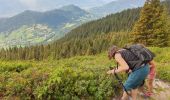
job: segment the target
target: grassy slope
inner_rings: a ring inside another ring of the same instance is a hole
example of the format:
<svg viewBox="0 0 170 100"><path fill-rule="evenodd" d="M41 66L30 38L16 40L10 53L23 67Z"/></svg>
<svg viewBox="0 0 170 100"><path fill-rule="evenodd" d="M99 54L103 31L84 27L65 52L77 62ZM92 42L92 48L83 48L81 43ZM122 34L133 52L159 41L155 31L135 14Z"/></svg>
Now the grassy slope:
<svg viewBox="0 0 170 100"><path fill-rule="evenodd" d="M12 61L8 62L4 61L1 61L0 68L0 98L7 99L13 98L26 99L44 99L48 98L53 99L83 99L81 98L90 99L95 99L99 100L104 99L108 99L113 96L116 96L116 93L121 90L115 78L113 79L113 77L106 75L107 70L110 65L115 66L114 61L109 61L107 57L107 52L94 56L79 56L67 59L60 60L56 61L43 61L39 62L31 61ZM155 48L151 48L156 54L155 60L157 64L157 77L166 81L170 81L170 48L159 48L153 47Z"/></svg>
<svg viewBox="0 0 170 100"><path fill-rule="evenodd" d="M0 46L6 48L6 47L21 46L19 45L23 46L37 44L44 42L47 42L49 37L55 35L55 31L47 26L46 25L36 24L37 25L27 26L25 25L16 30L12 31L13 32L7 33L10 35L6 35L2 33L0 35Z"/></svg>
<svg viewBox="0 0 170 100"><path fill-rule="evenodd" d="M163 80L170 82L170 55L169 57L170 53L170 48L169 47L167 48L154 48L156 47L150 49L153 50L155 52L156 56L155 61L156 61L157 73L157 77Z"/></svg>

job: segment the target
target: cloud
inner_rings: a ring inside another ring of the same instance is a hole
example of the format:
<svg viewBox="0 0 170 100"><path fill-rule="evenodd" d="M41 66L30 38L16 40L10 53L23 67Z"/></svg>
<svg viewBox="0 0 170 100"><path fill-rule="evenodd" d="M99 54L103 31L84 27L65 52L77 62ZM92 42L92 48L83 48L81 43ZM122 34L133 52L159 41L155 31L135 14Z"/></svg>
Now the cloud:
<svg viewBox="0 0 170 100"><path fill-rule="evenodd" d="M31 9L37 9L39 7L38 2L37 0L19 0L20 3L24 6L26 6L26 8Z"/></svg>
<svg viewBox="0 0 170 100"><path fill-rule="evenodd" d="M104 2L108 3L114 1L119 1L117 0L101 0Z"/></svg>
<svg viewBox="0 0 170 100"><path fill-rule="evenodd" d="M74 4L84 9L87 8L89 8L103 5L104 4L112 1L116 1L114 0L0 0L0 17L7 17L5 16L9 17L15 15L15 14L23 12L25 10L43 11L45 11L58 8L62 6L70 4Z"/></svg>

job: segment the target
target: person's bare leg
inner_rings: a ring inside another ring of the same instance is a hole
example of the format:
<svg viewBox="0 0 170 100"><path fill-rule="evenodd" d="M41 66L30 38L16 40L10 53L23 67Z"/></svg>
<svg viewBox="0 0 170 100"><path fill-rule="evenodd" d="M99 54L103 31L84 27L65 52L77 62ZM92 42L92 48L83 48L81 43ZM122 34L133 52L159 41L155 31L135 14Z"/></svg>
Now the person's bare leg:
<svg viewBox="0 0 170 100"><path fill-rule="evenodd" d="M137 97L138 89L133 89L131 93L133 94L131 94L132 96L132 100L137 100Z"/></svg>
<svg viewBox="0 0 170 100"><path fill-rule="evenodd" d="M122 100L128 100L129 97L127 93L126 93L124 90L123 95L121 99Z"/></svg>
<svg viewBox="0 0 170 100"><path fill-rule="evenodd" d="M144 90L144 86L140 86L142 87L139 87L138 92L145 93Z"/></svg>
<svg viewBox="0 0 170 100"><path fill-rule="evenodd" d="M147 85L149 94L150 93L154 92L153 91L153 79L148 79L148 84Z"/></svg>

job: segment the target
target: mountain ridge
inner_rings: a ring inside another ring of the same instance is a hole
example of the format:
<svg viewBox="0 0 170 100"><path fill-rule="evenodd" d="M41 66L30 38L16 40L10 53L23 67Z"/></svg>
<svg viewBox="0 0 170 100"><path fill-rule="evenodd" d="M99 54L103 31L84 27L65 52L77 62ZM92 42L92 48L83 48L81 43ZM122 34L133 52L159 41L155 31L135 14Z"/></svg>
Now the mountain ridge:
<svg viewBox="0 0 170 100"><path fill-rule="evenodd" d="M136 0L116 0L118 1L113 1L109 3L105 4L102 6L92 8L88 10L89 12L94 13L98 16L106 16L106 15L118 12L120 12L126 9L135 8L140 7L144 5L145 0L140 0L142 1Z"/></svg>
<svg viewBox="0 0 170 100"><path fill-rule="evenodd" d="M40 24L47 24L47 25L55 27L56 26L60 24L64 24L63 23L72 21L72 18L77 18L85 15L88 14L85 10L81 9L78 7L72 5L68 6L64 6L68 8L68 7L72 8L73 9L61 10L65 8L63 7L59 9L56 9L44 12L39 12L28 10L25 11L19 14L9 18L7 18L4 20L1 19L0 22L0 32L9 31L16 29L22 26L23 25Z"/></svg>

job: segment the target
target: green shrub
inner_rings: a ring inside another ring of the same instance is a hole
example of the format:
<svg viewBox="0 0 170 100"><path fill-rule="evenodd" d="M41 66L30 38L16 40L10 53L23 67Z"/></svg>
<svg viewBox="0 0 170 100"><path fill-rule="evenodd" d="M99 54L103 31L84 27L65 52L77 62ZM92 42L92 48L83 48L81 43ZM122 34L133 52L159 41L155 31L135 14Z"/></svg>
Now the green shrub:
<svg viewBox="0 0 170 100"><path fill-rule="evenodd" d="M110 98L119 95L122 90L122 88L114 76L107 75L106 73L109 69L109 65L115 66L114 61L109 61L107 57L107 53L103 53L95 56L79 56L68 59L65 59L53 61L49 61L47 60L39 62L29 61L14 61L2 62L0 65L0 98L7 99L20 99L27 100L25 99L48 100L55 100L53 99L62 100L79 100L83 99L88 100L110 100ZM156 59L155 57L157 72L157 77L165 81L170 81L170 58L169 54L170 52L170 48L158 48L150 48L156 55ZM123 80L126 78L126 74L119 74Z"/></svg>

